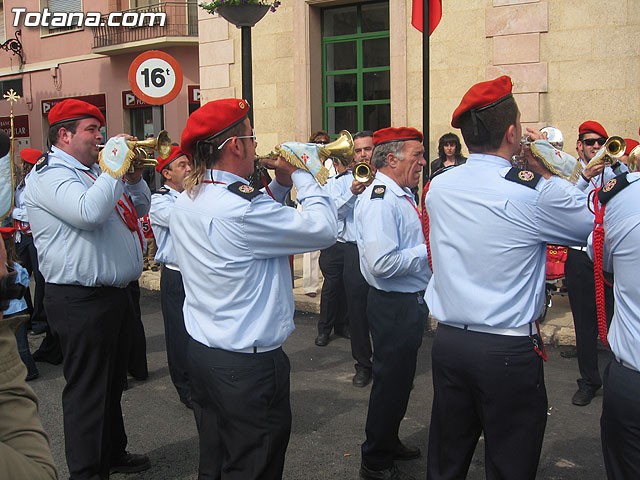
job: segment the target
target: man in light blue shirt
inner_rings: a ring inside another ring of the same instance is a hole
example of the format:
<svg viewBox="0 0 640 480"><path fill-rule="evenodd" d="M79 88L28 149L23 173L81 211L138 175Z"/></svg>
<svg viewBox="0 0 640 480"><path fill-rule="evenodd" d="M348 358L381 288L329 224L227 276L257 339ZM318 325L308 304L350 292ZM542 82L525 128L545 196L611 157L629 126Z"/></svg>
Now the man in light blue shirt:
<svg viewBox="0 0 640 480"><path fill-rule="evenodd" d="M77 99L67 99L54 106L48 114L51 151L39 161L29 178L25 192L25 203L38 255L39 265L46 282L44 303L51 329L59 337L64 358L64 375L67 382L62 395L66 454L71 480L108 478L109 472L133 472L149 469L148 456L129 454L126 450L127 441L121 412L120 401L126 378L129 340L127 323L134 320L134 306L126 285L140 277L142 269L142 238L136 219L149 211L150 190L141 178L142 168L119 179L102 172L96 163L104 117L97 107Z"/></svg>
<svg viewBox="0 0 640 480"><path fill-rule="evenodd" d="M170 232L185 288L184 317L189 339L187 362L194 410L200 441L199 478L226 478L227 474L245 480L281 479L291 426L289 393L290 371L289 361L281 346L293 330L294 304L288 255L325 248L335 243L337 235L337 214L332 201L309 172L299 169L279 158L264 160L268 167L275 168L275 179L268 185L273 198L249 185L246 177L254 172L256 141L248 116L250 106L242 99L224 99L207 103L190 116L182 136L181 150L192 157L192 172L185 180L185 190L175 203L170 220ZM301 212L282 204L294 181L303 208Z"/></svg>
<svg viewBox="0 0 640 480"><path fill-rule="evenodd" d="M159 159L156 169L164 178L164 186L151 197L150 221L156 240L158 248L154 259L162 265L160 286L161 296L161 304L165 329L165 337L167 352L167 360L171 379L179 395L180 400L187 408L192 408L190 386L187 370L186 355L189 336L185 328L182 310L185 295L182 278L173 246L169 228L169 222L175 201L184 189L183 184L184 179L191 171L191 163L189 158L182 152L178 146L173 146L169 156L165 159Z"/></svg>
<svg viewBox="0 0 640 480"><path fill-rule="evenodd" d="M377 169L375 180L357 199L354 214L361 272L370 287L367 302L367 316L373 344L373 356L372 367L373 379L366 424L366 440L363 444L360 478L366 480L412 478L397 469L394 460L408 460L420 457L420 448L403 445L398 436L401 421L406 411L415 373L417 357L427 319L427 314L422 296L430 277L426 248L419 211L411 189L418 185L422 168L426 165L422 133L413 128L401 127L378 130L373 135L374 148L372 161Z"/></svg>
<svg viewBox="0 0 640 480"><path fill-rule="evenodd" d="M601 422L601 440L608 479L631 479L640 478L640 405L640 306L640 284L637 279L640 268L640 173L621 174L610 181L597 193L604 209L604 246L601 265L596 262L596 272L602 266L604 271L614 272L615 280L614 287L615 305L607 340L615 357L605 369L603 378L604 392ZM593 234L589 239L589 257L595 259Z"/></svg>
<svg viewBox="0 0 640 480"><path fill-rule="evenodd" d="M592 226L592 216L587 207L586 196L567 181L555 176L533 157L529 159L529 171L512 168L509 161L519 148L522 134L519 109L512 95L512 82L508 76L475 85L465 95L453 115L452 126L460 129L471 155L465 164L435 176L426 197L433 272L425 297L432 315L439 322L432 350L432 366L434 390L426 474L430 480L465 478L479 437L484 434L487 478L535 479L547 418L547 400L543 370L544 347L536 330L536 321L542 314L545 298L546 244L584 245ZM543 138L539 132L529 131L532 137Z"/></svg>
<svg viewBox="0 0 640 480"><path fill-rule="evenodd" d="M598 367L597 330L596 311L593 271L593 262L588 258L585 247L569 247L565 264L565 280L575 328L576 348L580 377L577 381L578 387L572 398L572 403L577 406L587 406L603 384ZM606 130L600 123L593 121L586 121L579 126L576 147L579 160L585 168L576 185L587 194L613 177L623 169L627 167L619 162L613 168L602 162L588 168L586 166L604 145L608 137ZM608 322L613 316L614 300L612 287L613 275L606 273L609 285L605 285L605 302Z"/></svg>

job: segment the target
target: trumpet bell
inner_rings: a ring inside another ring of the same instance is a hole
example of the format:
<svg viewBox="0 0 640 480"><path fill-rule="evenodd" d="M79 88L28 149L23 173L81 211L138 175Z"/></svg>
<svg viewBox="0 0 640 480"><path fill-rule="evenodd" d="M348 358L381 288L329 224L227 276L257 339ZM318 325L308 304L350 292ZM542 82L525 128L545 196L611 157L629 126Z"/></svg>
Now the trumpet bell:
<svg viewBox="0 0 640 480"><path fill-rule="evenodd" d="M135 150L138 148L146 148L156 150L159 154L160 158L165 159L169 157L171 150L171 140L166 130L162 130L157 137L141 141L126 141L130 149Z"/></svg>
<svg viewBox="0 0 640 480"><path fill-rule="evenodd" d="M627 161L627 165L630 172L637 172L639 167L640 153L640 144L634 148L630 151Z"/></svg>
<svg viewBox="0 0 640 480"><path fill-rule="evenodd" d="M319 150L319 155L325 159L331 157L337 159L343 166L348 166L352 161L354 153L354 145L352 136L348 131L342 130L337 139L323 146Z"/></svg>
<svg viewBox="0 0 640 480"><path fill-rule="evenodd" d="M366 183L370 181L373 176L373 171L371 167L368 163L364 162L360 162L353 166L352 170L355 180L360 183Z"/></svg>

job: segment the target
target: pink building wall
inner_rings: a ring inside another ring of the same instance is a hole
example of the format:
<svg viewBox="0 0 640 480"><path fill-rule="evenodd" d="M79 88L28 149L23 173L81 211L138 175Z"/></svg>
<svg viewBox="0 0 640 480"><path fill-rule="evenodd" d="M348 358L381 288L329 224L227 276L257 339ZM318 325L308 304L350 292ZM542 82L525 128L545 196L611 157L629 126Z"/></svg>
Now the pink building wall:
<svg viewBox="0 0 640 480"><path fill-rule="evenodd" d="M26 62L20 69L20 59L9 52L0 51L0 81L22 77L23 97L14 107L14 115L29 115L30 146L42 150L46 148L46 131L49 125L42 113L41 100L97 94L106 94L106 105L107 135L111 136L122 132L129 133L129 110L122 107L122 92L131 90L128 80L128 70L131 63L141 51L111 55L97 55L92 52L94 35L91 28L65 33L47 35L38 27L12 27L11 7L24 7L29 11L38 11L40 3L36 0L5 0L4 5L4 18L6 39L12 38L18 28L22 30L21 40ZM146 49L159 49L175 57L183 71L183 86L177 98L164 106L164 127L169 133L173 141L179 142L181 134L189 114L188 95L188 85L199 85L198 43L194 45L162 48L152 44ZM108 12L108 0L84 2L85 10ZM9 103L0 98L0 117L8 117L10 110Z"/></svg>

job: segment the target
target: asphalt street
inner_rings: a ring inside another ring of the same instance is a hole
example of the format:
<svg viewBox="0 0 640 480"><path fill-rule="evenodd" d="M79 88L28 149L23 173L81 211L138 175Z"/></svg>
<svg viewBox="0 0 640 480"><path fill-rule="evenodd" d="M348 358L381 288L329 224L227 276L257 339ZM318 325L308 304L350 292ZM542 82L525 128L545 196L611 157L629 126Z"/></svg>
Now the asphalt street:
<svg viewBox="0 0 640 480"><path fill-rule="evenodd" d="M283 347L291 359L291 397L293 424L283 478L293 480L357 479L370 388L359 389L352 386L353 364L348 340L335 337L327 347L314 346L316 314L296 314L296 330ZM181 404L170 380L166 362L163 324L160 310L159 291L142 290L141 304L146 332L150 377L144 383L129 379L129 390L124 392L122 403L131 452L149 454L152 464L151 470L138 474L113 474L112 479L152 480L196 479L198 458L197 433L192 413ZM548 420L538 479L586 480L606 478L599 438L599 421L603 400L600 391L590 406L578 407L571 405L571 398L576 389L577 360L560 358L559 349L550 349L545 369L549 404ZM431 337L425 336L419 356L415 385L401 429L401 437L405 442L422 447L424 457L399 465L406 471L421 479L426 477L426 454L432 393L430 366ZM61 479L69 478L64 453L61 398L64 382L62 367L39 363L40 378L30 383L40 399L40 412L44 426L50 437L53 454ZM482 438L475 453L468 479L484 479L483 442ZM600 357L601 369L607 361L607 354L602 352ZM34 348L41 337L31 337Z"/></svg>

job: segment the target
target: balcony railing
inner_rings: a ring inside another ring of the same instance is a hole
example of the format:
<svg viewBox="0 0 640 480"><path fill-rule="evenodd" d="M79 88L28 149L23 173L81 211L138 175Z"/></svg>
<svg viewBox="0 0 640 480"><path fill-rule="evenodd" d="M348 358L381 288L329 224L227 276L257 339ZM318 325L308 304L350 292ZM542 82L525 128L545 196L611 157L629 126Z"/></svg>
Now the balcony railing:
<svg viewBox="0 0 640 480"><path fill-rule="evenodd" d="M139 13L166 13L166 19L164 25L160 26L157 18L152 26L148 26L148 22L139 27L117 26L108 26L109 13L101 16L101 26L93 28L94 32L93 48L106 47L164 37L198 37L197 2L162 2L121 11L122 15L118 16L118 20L123 19L123 15L130 12Z"/></svg>

